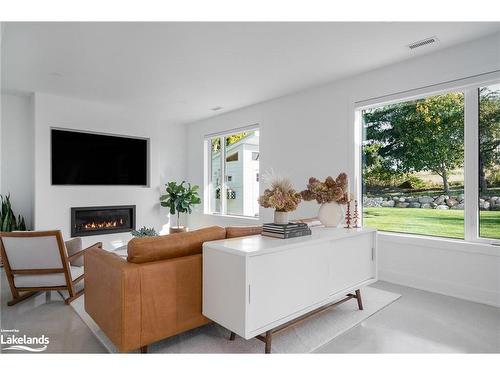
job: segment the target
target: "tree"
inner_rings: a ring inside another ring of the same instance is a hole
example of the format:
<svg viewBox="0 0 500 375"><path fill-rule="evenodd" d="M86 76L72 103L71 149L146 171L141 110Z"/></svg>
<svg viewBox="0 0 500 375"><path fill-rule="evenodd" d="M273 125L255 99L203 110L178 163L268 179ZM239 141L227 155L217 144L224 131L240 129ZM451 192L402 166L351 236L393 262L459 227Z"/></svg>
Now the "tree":
<svg viewBox="0 0 500 375"><path fill-rule="evenodd" d="M366 137L369 140L367 144L379 144L378 152L383 161L381 164L399 173L411 173L421 171L432 171L442 178L444 191L449 194L449 172L454 169L463 165L464 155L464 104L463 93L448 93L422 99L389 105L369 110L364 112L364 118Z"/></svg>
<svg viewBox="0 0 500 375"><path fill-rule="evenodd" d="M252 133L245 132L241 132L243 133L238 133L230 135L225 137L225 142L226 146L232 145L233 144L246 137ZM220 151L221 146L220 143L220 137L216 137L211 139L212 152L216 152Z"/></svg>
<svg viewBox="0 0 500 375"><path fill-rule="evenodd" d="M480 88L479 124L479 187L482 192L487 191L487 183L485 170L499 164L500 162L500 88L496 90L492 90L487 88Z"/></svg>

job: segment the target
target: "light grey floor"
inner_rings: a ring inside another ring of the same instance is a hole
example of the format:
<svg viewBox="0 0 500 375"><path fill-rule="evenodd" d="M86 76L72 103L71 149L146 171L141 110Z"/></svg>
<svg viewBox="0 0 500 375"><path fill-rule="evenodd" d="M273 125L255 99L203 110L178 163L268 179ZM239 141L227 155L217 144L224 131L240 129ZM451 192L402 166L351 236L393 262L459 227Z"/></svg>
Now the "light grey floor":
<svg viewBox="0 0 500 375"><path fill-rule="evenodd" d="M15 336L39 336L43 334L51 340L45 353L106 353L107 351L95 337L91 331L76 313L71 306L65 305L61 296L56 292L44 292L10 307L6 303L12 298L4 269L1 270L0 329L5 330L15 329L19 331ZM15 352L2 351L2 354Z"/></svg>
<svg viewBox="0 0 500 375"><path fill-rule="evenodd" d="M318 350L323 353L500 353L500 309L490 306L467 301L385 282L378 282L374 286L381 289L401 294L401 298Z"/></svg>
<svg viewBox="0 0 500 375"><path fill-rule="evenodd" d="M500 353L500 309L393 284L378 282L372 286L403 295L400 299L321 348L318 352L327 353L443 353L449 352L464 353L482 353L493 352ZM9 308L6 304L11 297L4 271L2 268L1 280L0 328L5 329L16 329L22 334L38 336L44 334L51 339L47 352L60 353L106 353L104 348L70 306L65 305L58 293L44 293Z"/></svg>

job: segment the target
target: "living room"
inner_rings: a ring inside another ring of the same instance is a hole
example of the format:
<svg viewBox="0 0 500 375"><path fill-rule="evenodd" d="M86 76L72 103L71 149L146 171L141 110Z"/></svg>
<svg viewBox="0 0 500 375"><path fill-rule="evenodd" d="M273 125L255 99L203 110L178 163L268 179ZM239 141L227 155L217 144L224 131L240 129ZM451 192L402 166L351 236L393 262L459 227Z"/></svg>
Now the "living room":
<svg viewBox="0 0 500 375"><path fill-rule="evenodd" d="M322 353L494 353L497 361L500 346L500 23L493 19L467 19L461 18L435 22L380 22L388 19L310 22L145 22L25 22L3 19L1 25L1 174L1 305L2 353L43 354L144 353L133 357L143 363L151 354L264 354L259 361L277 354Z"/></svg>

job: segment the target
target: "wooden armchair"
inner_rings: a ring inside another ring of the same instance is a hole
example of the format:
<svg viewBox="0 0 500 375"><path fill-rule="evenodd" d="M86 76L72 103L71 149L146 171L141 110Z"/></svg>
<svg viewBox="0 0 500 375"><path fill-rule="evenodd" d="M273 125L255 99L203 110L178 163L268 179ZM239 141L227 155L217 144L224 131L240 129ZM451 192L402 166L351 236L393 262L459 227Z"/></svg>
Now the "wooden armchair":
<svg viewBox="0 0 500 375"><path fill-rule="evenodd" d="M88 250L93 247L102 248L102 243L97 243L85 249L78 251L69 257L60 230L50 231L6 232L0 232L0 249L6 274L10 287L13 299L7 303L10 307L42 291L68 291L69 297L65 299L65 304L69 303L83 294L84 288L77 292L76 285L84 279L84 266L79 267L72 264Z"/></svg>

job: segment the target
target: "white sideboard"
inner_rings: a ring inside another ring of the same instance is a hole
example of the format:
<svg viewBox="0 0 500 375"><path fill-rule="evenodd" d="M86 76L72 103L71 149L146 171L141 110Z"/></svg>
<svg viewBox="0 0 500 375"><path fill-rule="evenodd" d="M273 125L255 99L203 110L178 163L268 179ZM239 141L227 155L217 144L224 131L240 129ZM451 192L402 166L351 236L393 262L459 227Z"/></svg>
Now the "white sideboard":
<svg viewBox="0 0 500 375"><path fill-rule="evenodd" d="M331 228L313 228L311 236L283 240L264 236L253 236L206 242L203 246L203 315L242 337L249 339L266 332L269 336L273 329L342 298L347 295L357 299L362 309L359 288L377 281L376 230L371 228L355 229Z"/></svg>

